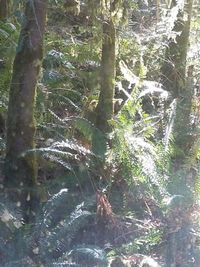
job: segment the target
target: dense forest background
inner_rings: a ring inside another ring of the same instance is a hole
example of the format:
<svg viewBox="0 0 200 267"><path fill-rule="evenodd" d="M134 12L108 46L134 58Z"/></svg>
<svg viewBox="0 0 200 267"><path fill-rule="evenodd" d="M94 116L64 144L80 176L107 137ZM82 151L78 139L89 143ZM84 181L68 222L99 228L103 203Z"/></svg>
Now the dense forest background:
<svg viewBox="0 0 200 267"><path fill-rule="evenodd" d="M200 157L200 43L200 6L198 0L14 0L0 0L0 204L0 267L42 267L61 266L94 267L200 267L199 201L200 191L199 161Z"/></svg>

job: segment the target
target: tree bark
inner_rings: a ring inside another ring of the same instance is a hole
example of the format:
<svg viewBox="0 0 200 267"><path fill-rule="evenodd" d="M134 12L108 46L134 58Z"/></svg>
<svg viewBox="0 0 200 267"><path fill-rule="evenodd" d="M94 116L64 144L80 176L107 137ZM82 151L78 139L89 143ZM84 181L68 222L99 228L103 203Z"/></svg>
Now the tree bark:
<svg viewBox="0 0 200 267"><path fill-rule="evenodd" d="M175 206L171 209L168 215L168 223L169 227L167 235L166 258L166 267L174 267L183 266L181 267L195 266L194 253L194 236L192 232L193 224L191 213L192 199L189 198L192 190L191 186L193 178L188 178L192 176L191 169L186 168L185 163L190 151L189 147L191 140L191 131L190 118L192 103L193 92L191 83L192 75L190 70L187 76L186 69L187 65L186 64L190 32L190 27L192 12L193 0L186 0L184 10L179 11L178 17L173 30L182 34L176 36L176 41L170 42L166 52L166 59L162 69L162 81L166 88L170 91L172 98L176 99L176 114L174 122L173 136L174 140L174 149L175 153L172 157L172 178L170 182L173 186L175 185L177 180L180 179L181 190L181 197ZM177 198L180 193L180 188L177 188L173 191L177 192Z"/></svg>
<svg viewBox="0 0 200 267"><path fill-rule="evenodd" d="M31 217L31 212L33 212L37 209L38 201L36 186L36 178L37 174L36 159L34 153L27 153L28 150L34 149L35 122L34 121L34 110L36 91L36 87L42 59L43 51L43 36L44 32L47 6L47 0L28 0L25 9L25 20L21 30L16 54L13 67L13 72L10 90L8 110L7 121L7 139L6 148L5 171L5 179L4 183L7 190L8 197L22 208L25 220Z"/></svg>
<svg viewBox="0 0 200 267"><path fill-rule="evenodd" d="M113 100L114 96L115 70L115 66L116 58L115 49L116 33L114 24L111 18L108 20L103 22L103 40L102 49L101 72L101 89L98 104L96 110L96 126L104 133L108 133L112 130L109 124L109 120L111 120L113 116L114 109Z"/></svg>
<svg viewBox="0 0 200 267"><path fill-rule="evenodd" d="M8 17L9 5L9 0L0 0L0 20L4 20Z"/></svg>
<svg viewBox="0 0 200 267"><path fill-rule="evenodd" d="M173 31L177 32L181 32L181 34L177 36L175 41L171 40L167 49L166 52L165 62L164 63L161 70L162 76L162 82L166 89L170 92L173 99L176 99L177 103L176 112L176 117L174 123L174 143L180 157L184 156L184 155L188 150L187 144L189 140L190 122L190 115L192 102L192 98L193 94L191 86L187 82L186 67L186 63L188 47L189 43L190 27L192 11L193 0L188 0L185 5L184 10L180 11L179 12L177 20L175 23ZM184 19L185 15L187 16L187 20Z"/></svg>

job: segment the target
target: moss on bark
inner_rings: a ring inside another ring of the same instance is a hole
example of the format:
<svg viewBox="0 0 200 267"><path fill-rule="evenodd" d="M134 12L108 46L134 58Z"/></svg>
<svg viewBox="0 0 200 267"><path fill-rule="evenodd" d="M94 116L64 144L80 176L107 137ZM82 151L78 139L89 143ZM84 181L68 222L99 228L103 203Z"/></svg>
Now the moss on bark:
<svg viewBox="0 0 200 267"><path fill-rule="evenodd" d="M161 70L162 74L162 82L165 87L177 101L176 116L174 124L174 142L180 156L181 157L185 155L188 150L187 143L191 141L189 140L190 122L190 115L193 95L192 88L187 81L186 68L186 64L189 41L191 19L193 0L188 0L185 6L184 10L180 10L176 21L174 27L173 31L181 33L177 35L176 40L170 40L169 45L167 49L164 63ZM185 20L185 16L187 16L187 20ZM174 5L174 0L171 4Z"/></svg>
<svg viewBox="0 0 200 267"><path fill-rule="evenodd" d="M99 173L101 173L103 169L105 157L107 149L107 145L108 141L106 135L111 132L112 129L109 123L113 116L114 110L113 100L114 96L115 74L115 66L116 60L115 49L116 33L114 24L111 17L109 19L103 22L103 33L102 48L101 69L100 84L101 88L100 89L100 93L97 106L94 113L96 127L102 132L102 141L94 133L92 140L92 148L93 152L101 158L102 162L98 162L99 160L95 161L95 164L98 169Z"/></svg>
<svg viewBox="0 0 200 267"><path fill-rule="evenodd" d="M102 49L101 72L101 89L98 104L96 110L96 125L102 132L106 133L110 132L111 128L109 125L109 120L111 120L113 115L114 110L113 103L114 94L115 72L115 64L116 60L115 49L115 42L116 36L115 27L113 22L111 18L108 20L103 22L103 40Z"/></svg>
<svg viewBox="0 0 200 267"><path fill-rule="evenodd" d="M45 24L47 0L31 0L26 2L25 15L25 20L20 34L16 56L14 62L12 79L10 89L8 112L7 121L7 138L6 149L5 172L5 186L8 190L8 196L20 206L24 212L24 217L29 217L31 211L35 210L38 202L36 188L36 178L37 174L36 159L34 153L27 153L28 150L34 149L34 138L35 132L34 111L36 88L37 81L42 58L43 36Z"/></svg>
<svg viewBox="0 0 200 267"><path fill-rule="evenodd" d="M7 18L9 9L9 0L0 0L0 20L5 20Z"/></svg>

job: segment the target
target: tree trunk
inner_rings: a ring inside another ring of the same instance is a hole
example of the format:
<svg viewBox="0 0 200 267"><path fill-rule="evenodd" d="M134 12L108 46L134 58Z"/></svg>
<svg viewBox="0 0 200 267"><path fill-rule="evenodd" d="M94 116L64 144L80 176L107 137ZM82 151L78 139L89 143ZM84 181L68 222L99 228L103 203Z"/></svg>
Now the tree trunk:
<svg viewBox="0 0 200 267"><path fill-rule="evenodd" d="M102 49L101 72L101 89L98 104L96 110L96 126L104 133L110 133L111 129L109 122L112 118L114 110L113 103L114 94L115 70L115 64L116 60L115 51L115 40L116 36L114 23L111 18L108 20L103 22L103 40Z"/></svg>
<svg viewBox="0 0 200 267"><path fill-rule="evenodd" d="M174 124L174 142L177 150L180 157L184 156L185 152L187 153L188 149L187 144L189 135L190 121L190 116L192 101L192 96L193 94L191 86L188 86L187 80L186 69L186 63L190 31L190 26L192 10L193 0L188 0L185 5L184 10L180 10L178 16L177 20L175 23L173 31L177 32L181 32L181 34L177 36L175 41L171 40L167 49L166 54L165 61L161 70L162 74L162 82L166 89L171 93L172 97L177 100L176 117ZM184 15L187 15L187 20L185 20Z"/></svg>
<svg viewBox="0 0 200 267"><path fill-rule="evenodd" d="M161 69L162 77L161 76L163 85L167 88L166 89L171 93L174 98L178 97L183 89L185 84L186 72L186 60L188 44L189 34L187 25L188 21L186 23L183 18L184 16L184 12L183 10L179 10L178 16L174 26L173 31L176 32L181 33L181 34L176 36L175 40L171 39L169 43L166 51L165 60L163 65ZM172 8L176 5L176 1L172 1Z"/></svg>
<svg viewBox="0 0 200 267"><path fill-rule="evenodd" d="M177 106L176 117L174 123L174 136L175 144L180 152L180 156L184 158L188 154L191 141L191 128L190 117L192 104L193 90L191 82L191 78L186 73L186 61L189 42L190 30L191 18L192 12L193 0L188 0L186 3L185 12L187 16L187 20L183 22L183 26L182 37L180 41L180 48L179 53L183 55L181 55L179 64L181 64L181 59L183 63L183 67L180 66L180 76L182 77L176 86L179 86L178 90L177 101Z"/></svg>
<svg viewBox="0 0 200 267"><path fill-rule="evenodd" d="M7 139L6 148L5 171L5 188L7 189L8 197L18 205L22 209L25 219L27 219L32 216L31 211L33 212L37 208L38 200L36 186L36 178L37 174L36 159L33 153L27 153L28 150L34 149L35 122L34 121L34 110L36 91L36 86L41 64L43 51L43 38L47 6L47 0L28 0L25 9L25 19L20 34L16 56L14 62L12 79L10 89L7 122Z"/></svg>
<svg viewBox="0 0 200 267"><path fill-rule="evenodd" d="M0 0L0 20L3 20L7 18L9 9L9 0Z"/></svg>
<svg viewBox="0 0 200 267"><path fill-rule="evenodd" d="M175 153L172 158L172 178L169 182L174 187L177 181L180 179L180 188L177 187L173 192L175 192L175 198L180 197L179 202L175 202L168 215L168 223L169 227L167 235L166 258L166 267L190 267L195 266L195 262L193 253L194 245L194 236L192 232L193 224L190 211L191 213L192 200L190 199L191 181L188 177L191 177L191 170L186 169L185 162L188 156L191 132L190 125L190 117L192 102L192 98L193 94L191 81L192 77L191 73L186 74L186 64L189 40L193 0L186 0L184 10L179 11L178 17L173 30L182 34L176 36L176 41L170 42L166 52L166 59L162 69L162 81L167 90L171 92L172 98L176 99L176 114L174 122L174 129L173 133L174 141L174 149ZM180 189L182 197L180 196Z"/></svg>

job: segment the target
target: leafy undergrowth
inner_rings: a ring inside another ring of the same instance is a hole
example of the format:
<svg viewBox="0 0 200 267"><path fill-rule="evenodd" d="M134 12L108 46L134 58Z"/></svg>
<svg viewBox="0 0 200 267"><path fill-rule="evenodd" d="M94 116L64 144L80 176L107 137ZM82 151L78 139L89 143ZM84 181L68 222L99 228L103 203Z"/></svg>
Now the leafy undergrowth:
<svg viewBox="0 0 200 267"><path fill-rule="evenodd" d="M134 105L130 100L123 108L116 118L111 122L114 126L114 130L109 140L111 144L106 154L104 167L102 167L102 150L96 155L92 150L92 143L95 137L99 143L99 147L104 147L106 139L91 122L81 117L74 111L69 116L59 115L50 110L51 121L40 125L37 138L37 148L26 153L34 153L38 156L39 168L39 192L42 203L34 223L24 224L20 209L14 206L9 201L2 197L0 211L1 225L0 229L1 233L0 261L2 267L15 266L26 267L43 266L47 267L51 266L114 267L134 266L143 267L175 266L190 267L199 267L199 237L198 228L199 208L196 199L191 198L191 190L186 172L182 171L179 175L169 171L170 159L170 133L166 133L166 141L164 145L153 139L157 133L159 129L153 128L155 118L147 114L141 114L141 118L136 120L135 117L142 106L138 103ZM94 165L99 161L100 165ZM132 121L136 121L133 125Z"/></svg>
<svg viewBox="0 0 200 267"><path fill-rule="evenodd" d="M99 75L101 43L101 35L98 26L89 23L87 13L75 18L66 15L60 2L53 1L48 20L48 30L45 38L46 48L36 102L36 116L37 124L36 149L26 153L35 153L38 158L39 167L38 178L38 191L42 203L37 213L35 222L25 225L20 209L4 198L4 191L0 199L0 267L40 267L63 266L90 267L173 267L200 267L199 207L197 193L199 194L200 182L195 176L198 172L196 156L199 152L199 142L193 157L194 161L186 170L184 165L179 173L170 169L172 164L171 156L176 150L173 146L173 126L176 109L176 100L172 101L168 109L164 108L168 95L160 83L151 80L158 80L161 61L166 43L161 43L169 33L162 30L167 27L164 19L160 24L162 35L153 34L152 27L154 17L150 6L135 13L129 24L137 34L133 39L133 31L129 30L126 38L119 28L119 61L116 67L116 84L115 99L121 99L122 103L111 122L113 129L107 146L105 137L93 124L94 109L93 104L97 104L98 94L100 86ZM0 37L4 44L2 52L5 57L5 65L0 74L0 90L2 97L0 105L0 113L6 113L8 98L8 89L11 77L10 67L14 54L15 47L18 30L14 25L0 23ZM5 155L5 126L0 122L0 163L3 170L3 159ZM98 145L98 151L91 151L94 140ZM102 156L105 156L105 166L102 168ZM139 23L140 18L145 23L145 27ZM0 184L4 177L0 171ZM105 146L108 152L103 155ZM151 23L146 22L152 17ZM100 167L94 164L98 162Z"/></svg>
<svg viewBox="0 0 200 267"><path fill-rule="evenodd" d="M186 205L183 197L178 195L166 198L164 203L158 203L153 196L145 196L135 197L128 192L116 190L116 186L114 183L108 192L97 190L94 194L94 189L89 192L84 192L84 198L80 197L79 189L69 190L65 188L54 194L49 198L37 214L35 223L26 225L23 222L21 215L20 209L12 206L14 205L5 199L1 198L0 216L1 220L0 234L1 238L0 259L2 267L15 266L33 267L36 266L86 266L90 267L101 266L110 266L114 267L121 266L147 266L152 267L165 266L166 260L171 265L171 258L175 257L176 260L182 262L182 266L198 266L199 259L198 246L199 240L197 232L192 221L197 219L199 211L197 206L194 207ZM119 201L121 192L122 203L113 201L117 192ZM187 258L187 262L181 261ZM181 258L177 257L179 253Z"/></svg>

